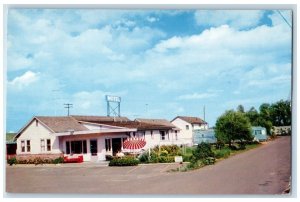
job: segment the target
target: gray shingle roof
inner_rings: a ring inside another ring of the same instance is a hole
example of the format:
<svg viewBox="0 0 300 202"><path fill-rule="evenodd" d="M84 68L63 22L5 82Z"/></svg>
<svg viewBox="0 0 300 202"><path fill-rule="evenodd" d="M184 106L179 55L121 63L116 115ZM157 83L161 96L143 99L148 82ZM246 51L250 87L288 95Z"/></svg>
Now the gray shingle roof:
<svg viewBox="0 0 300 202"><path fill-rule="evenodd" d="M59 117L41 116L34 117L43 123L50 129L55 132L66 132L70 130L79 131L89 130L72 117Z"/></svg>
<svg viewBox="0 0 300 202"><path fill-rule="evenodd" d="M136 121L144 123L159 125L171 127L176 128L176 126L172 124L172 123L165 119L151 119L137 118Z"/></svg>
<svg viewBox="0 0 300 202"><path fill-rule="evenodd" d="M89 122L107 123L110 122L126 122L131 120L126 117L116 117L100 116L85 116L75 115L70 116L72 117L78 121Z"/></svg>
<svg viewBox="0 0 300 202"><path fill-rule="evenodd" d="M172 120L176 120L174 119L179 118L191 124L207 124L207 122L206 122L200 118L196 117L182 116L178 116Z"/></svg>

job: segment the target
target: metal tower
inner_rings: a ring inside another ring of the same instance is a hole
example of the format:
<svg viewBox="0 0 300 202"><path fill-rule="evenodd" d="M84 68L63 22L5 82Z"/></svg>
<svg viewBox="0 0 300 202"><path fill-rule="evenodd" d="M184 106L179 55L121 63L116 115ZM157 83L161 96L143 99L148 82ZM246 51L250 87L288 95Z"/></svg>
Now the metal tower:
<svg viewBox="0 0 300 202"><path fill-rule="evenodd" d="M106 95L107 107L107 116L115 116L113 117L117 116L119 117L121 116L120 113L120 109L121 97L118 96Z"/></svg>

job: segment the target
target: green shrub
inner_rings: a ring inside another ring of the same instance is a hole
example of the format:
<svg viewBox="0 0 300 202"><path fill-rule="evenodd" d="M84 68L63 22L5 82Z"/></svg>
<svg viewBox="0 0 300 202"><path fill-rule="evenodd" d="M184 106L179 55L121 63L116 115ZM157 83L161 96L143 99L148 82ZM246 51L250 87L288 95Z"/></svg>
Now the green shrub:
<svg viewBox="0 0 300 202"><path fill-rule="evenodd" d="M201 167L202 165L200 161L191 161L186 167L187 170L191 170L196 169Z"/></svg>
<svg viewBox="0 0 300 202"><path fill-rule="evenodd" d="M193 156L194 156L196 160L201 160L206 158L207 157L214 157L214 154L211 149L211 145L209 143L201 142L196 148L193 152Z"/></svg>
<svg viewBox="0 0 300 202"><path fill-rule="evenodd" d="M63 163L63 157L59 157L55 159L49 158L35 157L31 157L29 158L21 158L17 159L17 163L20 164L36 164L34 165L43 164L54 164Z"/></svg>
<svg viewBox="0 0 300 202"><path fill-rule="evenodd" d="M149 163L149 159L148 152L146 152L142 153L139 157L139 161L142 163Z"/></svg>
<svg viewBox="0 0 300 202"><path fill-rule="evenodd" d="M161 156L158 158L158 162L161 163L171 163L175 161L174 157L168 156L170 157L165 156Z"/></svg>
<svg viewBox="0 0 300 202"><path fill-rule="evenodd" d="M225 145L224 142L218 141L217 142L215 145L217 149L221 149L224 148Z"/></svg>
<svg viewBox="0 0 300 202"><path fill-rule="evenodd" d="M65 162L63 161L65 160L61 157L57 158L53 160L52 159L52 163L57 164Z"/></svg>
<svg viewBox="0 0 300 202"><path fill-rule="evenodd" d="M181 155L181 150L179 146L175 145L164 145L160 146L160 150L158 145L154 147L153 150L154 152L159 153L159 151L162 152L162 151L166 151L168 155L172 156L176 156Z"/></svg>
<svg viewBox="0 0 300 202"><path fill-rule="evenodd" d="M215 158L213 157L206 157L206 158L202 160L202 163L205 165L210 165L215 163Z"/></svg>
<svg viewBox="0 0 300 202"><path fill-rule="evenodd" d="M168 151L164 150L163 149L160 153L160 157L161 156L167 157L168 155Z"/></svg>
<svg viewBox="0 0 300 202"><path fill-rule="evenodd" d="M231 152L230 153L230 149L226 148L227 149L217 150L215 152L215 158L219 159L220 158L228 158L229 157Z"/></svg>
<svg viewBox="0 0 300 202"><path fill-rule="evenodd" d="M192 155L183 155L183 162L190 162L192 159Z"/></svg>
<svg viewBox="0 0 300 202"><path fill-rule="evenodd" d="M106 161L110 161L114 158L113 157L112 155L105 155Z"/></svg>
<svg viewBox="0 0 300 202"><path fill-rule="evenodd" d="M11 166L14 164L17 164L17 160L14 156L13 158L7 159L7 163Z"/></svg>
<svg viewBox="0 0 300 202"><path fill-rule="evenodd" d="M109 166L134 166L138 165L139 161L139 160L132 157L123 157L121 158L114 158L109 162Z"/></svg>
<svg viewBox="0 0 300 202"><path fill-rule="evenodd" d="M154 163L158 163L159 162L158 153L154 152L155 151L151 151L150 157L150 161L148 162Z"/></svg>

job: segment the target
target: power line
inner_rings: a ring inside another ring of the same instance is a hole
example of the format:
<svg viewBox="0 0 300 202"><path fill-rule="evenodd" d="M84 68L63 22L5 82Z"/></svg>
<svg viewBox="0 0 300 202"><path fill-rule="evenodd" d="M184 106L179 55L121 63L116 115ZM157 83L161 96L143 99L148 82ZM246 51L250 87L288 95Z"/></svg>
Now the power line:
<svg viewBox="0 0 300 202"><path fill-rule="evenodd" d="M63 104L66 106L63 108L66 108L68 109L68 117L69 115L69 109L73 107L73 104L69 103Z"/></svg>
<svg viewBox="0 0 300 202"><path fill-rule="evenodd" d="M289 23L279 10L277 10L277 11L283 19L288 25L291 29L292 27L290 23Z"/></svg>

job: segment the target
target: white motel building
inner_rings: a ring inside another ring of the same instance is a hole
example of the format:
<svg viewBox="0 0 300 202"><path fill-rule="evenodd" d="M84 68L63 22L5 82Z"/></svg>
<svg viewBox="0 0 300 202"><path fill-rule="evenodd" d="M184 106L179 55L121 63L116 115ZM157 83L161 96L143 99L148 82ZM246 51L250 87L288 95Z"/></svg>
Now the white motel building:
<svg viewBox="0 0 300 202"><path fill-rule="evenodd" d="M208 129L207 123L199 118L195 117L190 117L178 116L170 122L164 119L136 119L133 121L125 117L89 116L64 116L60 117L44 116L35 116L17 133L15 137L17 144L16 156L65 156L82 155L84 161L104 161L106 155L116 155L117 152L127 152L123 147L123 142L130 137L138 137L146 140L145 150L153 147L157 145L192 145L193 137L193 130L201 128Z"/></svg>

